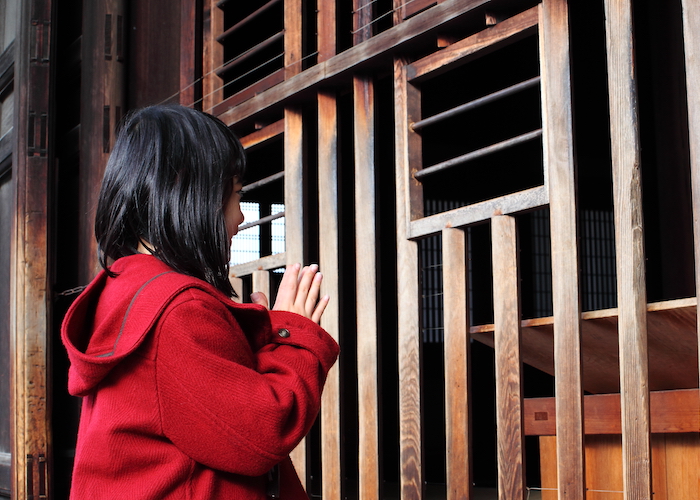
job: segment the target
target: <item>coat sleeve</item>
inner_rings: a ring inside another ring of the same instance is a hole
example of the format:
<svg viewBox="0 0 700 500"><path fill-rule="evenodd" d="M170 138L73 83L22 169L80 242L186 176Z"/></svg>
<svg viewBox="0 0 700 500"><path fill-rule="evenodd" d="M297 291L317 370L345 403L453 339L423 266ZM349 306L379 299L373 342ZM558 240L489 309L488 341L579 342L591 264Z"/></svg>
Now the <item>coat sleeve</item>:
<svg viewBox="0 0 700 500"><path fill-rule="evenodd" d="M252 334L269 340L260 350L253 352L246 336L225 305L199 290L188 290L173 304L159 322L156 362L156 378L162 431L181 451L196 461L214 469L251 476L261 475L286 457L310 429L319 410L322 390L326 375L338 356L338 346L328 334L313 322L293 313L269 312L270 320L260 323L269 331Z"/></svg>

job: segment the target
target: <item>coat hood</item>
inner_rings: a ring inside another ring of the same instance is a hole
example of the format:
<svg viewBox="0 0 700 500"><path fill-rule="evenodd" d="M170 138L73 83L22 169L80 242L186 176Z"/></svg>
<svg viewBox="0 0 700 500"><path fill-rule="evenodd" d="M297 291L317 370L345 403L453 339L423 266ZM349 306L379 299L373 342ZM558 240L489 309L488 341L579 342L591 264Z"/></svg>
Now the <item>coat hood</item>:
<svg viewBox="0 0 700 500"><path fill-rule="evenodd" d="M137 349L144 341L163 311L176 295L185 289L193 287L205 289L230 305L234 304L230 299L210 285L200 280L177 273L154 256L138 254L122 258L114 263L110 270L117 275L112 277L102 270L70 307L63 321L61 333L70 361L68 388L71 395L86 396L106 377L113 368Z"/></svg>

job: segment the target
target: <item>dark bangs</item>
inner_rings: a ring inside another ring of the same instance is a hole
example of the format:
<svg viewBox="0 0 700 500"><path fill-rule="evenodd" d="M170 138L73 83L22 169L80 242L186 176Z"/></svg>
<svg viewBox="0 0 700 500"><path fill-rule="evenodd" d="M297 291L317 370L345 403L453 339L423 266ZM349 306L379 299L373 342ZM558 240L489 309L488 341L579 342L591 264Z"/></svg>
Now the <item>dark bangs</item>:
<svg viewBox="0 0 700 500"><path fill-rule="evenodd" d="M180 106L152 106L126 116L106 168L97 208L95 228L101 266L109 271L108 261L135 254L140 240L158 258L179 272L205 280L229 296L234 293L228 278L228 264L230 256L230 242L226 230L223 206L231 191L234 178L242 179L245 168L245 153L239 141L223 122L208 114Z"/></svg>

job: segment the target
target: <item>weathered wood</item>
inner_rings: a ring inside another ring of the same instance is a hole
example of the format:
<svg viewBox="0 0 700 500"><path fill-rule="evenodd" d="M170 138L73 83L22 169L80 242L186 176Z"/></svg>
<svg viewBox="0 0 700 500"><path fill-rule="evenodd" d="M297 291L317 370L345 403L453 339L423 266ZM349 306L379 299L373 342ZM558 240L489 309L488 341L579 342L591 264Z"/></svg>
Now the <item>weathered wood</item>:
<svg viewBox="0 0 700 500"><path fill-rule="evenodd" d="M318 28L317 41L317 48L318 52L317 61L319 63L326 61L336 55L336 2L317 2L317 24Z"/></svg>
<svg viewBox="0 0 700 500"><path fill-rule="evenodd" d="M410 17L424 10L437 4L439 0L409 0L403 2L402 14L402 18L405 19Z"/></svg>
<svg viewBox="0 0 700 500"><path fill-rule="evenodd" d="M445 407L447 500L471 499L472 495L471 458L470 398L469 367L470 352L469 343L469 321L468 317L466 244L464 231L452 228L445 228L442 233L442 241L444 326L445 380Z"/></svg>
<svg viewBox="0 0 700 500"><path fill-rule="evenodd" d="M457 42L441 51L417 61L409 66L407 71L409 80L418 82L427 76L433 77L443 73L457 65L461 65L469 61L476 55L480 58L487 51L492 51L534 34L538 24L538 8L534 7L524 12Z"/></svg>
<svg viewBox="0 0 700 500"><path fill-rule="evenodd" d="M375 243L378 237L376 225L376 196L375 175L374 82L370 79L355 77L353 86L354 108L355 209L356 272L356 284L357 352L359 435L359 500L375 500L379 498L379 464L378 359L377 264Z"/></svg>
<svg viewBox="0 0 700 500"><path fill-rule="evenodd" d="M229 268L229 277L237 277L250 275L257 270L272 270L284 267L288 262L288 257L286 252L263 257L254 261L236 265Z"/></svg>
<svg viewBox="0 0 700 500"><path fill-rule="evenodd" d="M555 382L557 413L562 416L557 422L558 447L557 458L559 499L585 499L585 474L582 364L577 234L577 197L575 180L569 37L568 5L566 0L544 0L540 7L540 54L542 101L543 143L545 170L545 184L549 190L554 334Z"/></svg>
<svg viewBox="0 0 700 500"><path fill-rule="evenodd" d="M322 284L322 294L327 294L331 297L320 324L336 341L340 341L339 307L341 298L339 280L340 263L339 258L340 251L339 244L340 233L338 187L338 114L336 97L332 92L318 92L318 186L319 208L319 265L324 277ZM322 440L321 444L322 466L322 498L330 500L341 500L342 496L341 470L340 385L340 368L337 362L328 374L324 388L321 415Z"/></svg>
<svg viewBox="0 0 700 500"><path fill-rule="evenodd" d="M371 38L373 30L372 26L373 20L373 0L353 0L352 4L353 6L353 44L357 45Z"/></svg>
<svg viewBox="0 0 700 500"><path fill-rule="evenodd" d="M407 81L403 82L401 88L405 95L406 111L404 121L396 123L397 128L406 128L406 147L407 161L406 168L408 176L406 183L407 194L406 201L407 205L406 210L407 218L403 223L407 225L409 236L411 232L411 221L422 218L424 213L423 189L422 184L416 177L416 173L423 169L422 138L418 132L409 126L422 118L422 101L420 89ZM406 78L406 70L401 74Z"/></svg>
<svg viewBox="0 0 700 500"><path fill-rule="evenodd" d="M229 280L231 283L236 296L233 297L233 300L238 303L243 303L243 281L241 278L230 276Z"/></svg>
<svg viewBox="0 0 700 500"><path fill-rule="evenodd" d="M12 174L14 202L10 240L10 356L8 360L10 377L10 422L12 474L10 488L13 498L29 498L30 494L51 495L52 474L47 461L53 458L52 440L50 434L52 409L50 405L51 314L49 240L50 236L50 196L53 191L51 174L54 160L51 126L53 111L50 92L52 85L52 58L51 36L52 0L19 2L14 84L14 139Z"/></svg>
<svg viewBox="0 0 700 500"><path fill-rule="evenodd" d="M302 72L302 41L303 37L302 30L302 0L284 0L284 57L285 79L288 79Z"/></svg>
<svg viewBox="0 0 700 500"><path fill-rule="evenodd" d="M396 176L396 218L397 258L399 403L400 473L400 500L421 500L423 496L421 408L420 329L420 298L418 244L409 239L408 229L410 220L410 183L414 180L409 170L409 109L407 83L404 60L397 58L394 62L395 100L395 124L406 124L406 126L395 126Z"/></svg>
<svg viewBox="0 0 700 500"><path fill-rule="evenodd" d="M696 296L700 295L697 291L700 287L700 92L697 87L697 83L700 79L700 3L690 0L683 0L683 31L685 54L685 63L687 87L688 122L691 172L692 199L694 230L695 280L696 284ZM697 320L698 338L700 342L700 316Z"/></svg>
<svg viewBox="0 0 700 500"><path fill-rule="evenodd" d="M696 298L688 298L649 304L647 310L649 349L649 389L654 391L697 387L698 375L698 353L696 331ZM585 390L592 393L602 393L619 392L619 374L617 320L617 308L583 312L582 321L583 386ZM553 317L522 320L523 361L554 376L554 360ZM472 338L493 347L493 325L477 325L470 328Z"/></svg>
<svg viewBox="0 0 700 500"><path fill-rule="evenodd" d="M217 5L217 0L203 0L203 54L202 101L202 109L211 113L215 106L221 102L223 94L223 80L215 71L224 64L223 47L215 38L223 32L224 25L223 12Z"/></svg>
<svg viewBox="0 0 700 500"><path fill-rule="evenodd" d="M247 150L250 150L284 133L285 121L281 119L252 133L240 138L241 145Z"/></svg>
<svg viewBox="0 0 700 500"><path fill-rule="evenodd" d="M186 106L193 106L196 99L198 98L197 93L201 93L201 89L197 82L201 75L198 75L197 61L199 54L197 54L199 48L196 40L199 15L197 2L181 3L180 9L181 13L180 29L180 53L179 104Z"/></svg>
<svg viewBox="0 0 700 500"><path fill-rule="evenodd" d="M251 85L215 105L211 113L217 115L224 113L233 107L251 98L284 81L285 75L285 70L281 68Z"/></svg>
<svg viewBox="0 0 700 500"><path fill-rule="evenodd" d="M303 208L304 192L303 122L301 110L297 108L287 107L285 111L284 155L285 175L284 195L285 207L285 253L287 266L305 262L305 244L304 240L305 230ZM304 486L306 483L306 440L303 440L291 454L293 463Z"/></svg>
<svg viewBox="0 0 700 500"><path fill-rule="evenodd" d="M700 392L696 389L650 392L651 426L651 433L679 433L700 432ZM622 434L620 394L601 394L599 395L585 395L584 402L585 434ZM559 416L555 398L532 398L524 400L524 429L526 435L559 435L557 431Z"/></svg>
<svg viewBox="0 0 700 500"><path fill-rule="evenodd" d="M524 499L525 491L524 462L524 442L522 408L522 372L520 328L520 310L517 237L515 219L510 216L500 215L492 218L492 247L494 314L494 338L496 381L496 403L498 478L499 500Z"/></svg>
<svg viewBox="0 0 700 500"><path fill-rule="evenodd" d="M270 292L270 272L268 271L259 270L252 273L252 292L260 292L264 294L270 302L272 300Z"/></svg>
<svg viewBox="0 0 700 500"><path fill-rule="evenodd" d="M391 29L376 35L366 42L344 51L335 56L304 71L303 75L292 78L228 110L219 117L229 125L246 119L270 107L279 105L305 91L311 91L328 80L344 75L349 75L382 59L387 61L400 52L403 46L429 36L434 29L448 23L456 21L490 0L455 0L440 4L429 11L418 15Z"/></svg>
<svg viewBox="0 0 700 500"><path fill-rule="evenodd" d="M619 345L620 349L620 380L622 399L623 431L623 471L625 499L651 498L651 459L649 425L649 406L645 264L641 182L640 150L635 73L635 61L633 35L632 6L630 0L605 0L605 7L610 118L616 253Z"/></svg>
<svg viewBox="0 0 700 500"><path fill-rule="evenodd" d="M541 186L522 191L448 211L411 221L409 229L409 237L413 239L439 233L444 227L458 227L488 220L495 214L507 215L542 206L548 204L548 192L546 187Z"/></svg>

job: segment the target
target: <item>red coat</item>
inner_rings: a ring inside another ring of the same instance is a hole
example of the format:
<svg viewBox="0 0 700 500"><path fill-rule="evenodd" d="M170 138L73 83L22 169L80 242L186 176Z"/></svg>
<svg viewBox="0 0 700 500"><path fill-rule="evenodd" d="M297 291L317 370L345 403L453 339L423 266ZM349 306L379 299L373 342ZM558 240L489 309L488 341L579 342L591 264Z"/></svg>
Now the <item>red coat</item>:
<svg viewBox="0 0 700 500"><path fill-rule="evenodd" d="M77 441L71 500L118 499L265 499L267 472L281 461L281 500L307 499L287 455L308 432L318 413L325 376L338 356L338 344L314 322L294 313L265 310L262 306L236 304L219 291L201 280L178 274L151 255L135 255L119 259L111 269L119 274L114 279L101 272L71 307L64 320L61 336L70 356L69 393L84 397Z"/></svg>

